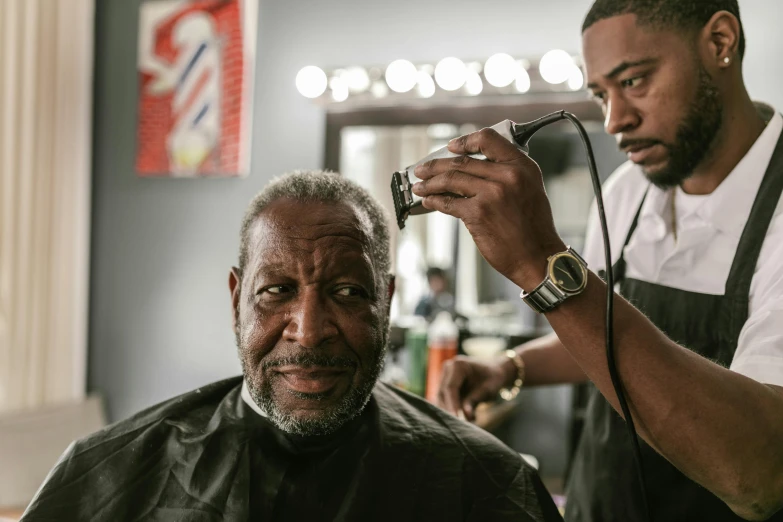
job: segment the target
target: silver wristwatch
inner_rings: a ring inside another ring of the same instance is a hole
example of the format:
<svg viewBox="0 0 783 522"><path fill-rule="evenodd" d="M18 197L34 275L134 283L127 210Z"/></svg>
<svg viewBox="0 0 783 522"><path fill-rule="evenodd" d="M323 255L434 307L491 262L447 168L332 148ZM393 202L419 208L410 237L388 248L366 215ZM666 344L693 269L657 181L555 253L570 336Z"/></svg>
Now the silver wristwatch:
<svg viewBox="0 0 783 522"><path fill-rule="evenodd" d="M570 247L565 251L548 257L547 277L535 289L528 293L523 290L520 296L524 302L530 306L536 313L545 313L552 310L568 298L582 293L586 287L588 278L587 264L581 256Z"/></svg>

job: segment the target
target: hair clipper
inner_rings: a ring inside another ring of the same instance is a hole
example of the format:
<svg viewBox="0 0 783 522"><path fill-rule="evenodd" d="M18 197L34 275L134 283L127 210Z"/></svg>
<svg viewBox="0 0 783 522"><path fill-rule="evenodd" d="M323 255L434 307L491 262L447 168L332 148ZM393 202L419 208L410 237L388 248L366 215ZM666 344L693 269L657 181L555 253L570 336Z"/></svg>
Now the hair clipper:
<svg viewBox="0 0 783 522"><path fill-rule="evenodd" d="M392 176L391 188L397 223L400 229L404 228L408 216L425 214L433 211L423 207L421 199L414 198L410 179L414 174L415 167L432 160L457 157L459 155L449 152L447 147L443 147L403 170L394 172ZM518 124L509 120L505 120L491 127L510 142L514 144L527 155L529 151L528 143L533 134L545 126L558 120L564 119L564 111L559 111L528 123ZM474 159L486 160L485 156L481 154L469 155Z"/></svg>

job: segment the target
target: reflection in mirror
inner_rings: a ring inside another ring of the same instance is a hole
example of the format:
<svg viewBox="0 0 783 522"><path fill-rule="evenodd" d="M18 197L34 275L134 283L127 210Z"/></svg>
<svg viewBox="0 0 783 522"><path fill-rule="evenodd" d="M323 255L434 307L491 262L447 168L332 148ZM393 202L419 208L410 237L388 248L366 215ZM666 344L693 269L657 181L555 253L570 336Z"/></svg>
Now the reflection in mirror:
<svg viewBox="0 0 783 522"><path fill-rule="evenodd" d="M352 126L341 129L340 173L371 191L373 195L381 200L389 213L393 216L393 206L389 189L390 174L402 166L412 164L431 152L444 146L453 138L477 130L475 125L432 124L428 125L388 126ZM393 268L396 278L396 293L392 308L392 319L413 314L417 304L427 291L426 271L428 267L437 267L445 270L452 283L452 291L459 287L457 309L468 311L475 307L477 296L469 291L473 284L462 286L458 284L460 275L470 269L459 254L457 237L461 228L458 220L440 213L432 213L409 221L405 229L400 231L394 222L390 220L390 230L392 238Z"/></svg>
<svg viewBox="0 0 783 522"><path fill-rule="evenodd" d="M471 333L502 333L509 336L519 336L546 328L544 323L518 299L519 289L493 270L478 252L467 230L457 219L438 213L409 219L404 230L400 231L392 219L390 225L394 255L393 268L397 278L397 293L393 302L392 320L413 314L417 304L428 291L426 269L433 266L445 269L451 282L456 311L470 319ZM391 173L417 161L431 152L446 145L449 140L481 128L478 124L433 123L425 125L365 125L345 126L340 129L339 167L342 174L363 186L382 202L392 217L394 211L388 184ZM580 140L568 124L558 124L540 132L531 141L531 155L541 167L557 227L564 241L578 250L582 249L588 214L593 198L592 186ZM597 122L585 122L604 178L624 160L617 150L613 139L605 134Z"/></svg>

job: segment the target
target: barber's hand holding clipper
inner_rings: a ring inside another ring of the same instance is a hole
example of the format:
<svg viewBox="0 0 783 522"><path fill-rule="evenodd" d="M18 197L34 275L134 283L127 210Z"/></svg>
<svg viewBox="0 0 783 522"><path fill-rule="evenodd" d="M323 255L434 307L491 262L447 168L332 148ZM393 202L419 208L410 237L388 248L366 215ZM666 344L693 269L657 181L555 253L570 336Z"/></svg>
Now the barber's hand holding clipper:
<svg viewBox="0 0 783 522"><path fill-rule="evenodd" d="M461 155L455 158L433 160L417 167L415 173L422 181L413 186L413 192L423 199L424 207L457 217L463 221L484 258L499 272L528 293L545 278L548 257L567 248L556 232L549 201L545 191L542 174L537 164L517 147L492 129L484 129L455 139L448 144L449 151ZM475 404L495 398L501 388L512 385L517 374L516 366L506 357L493 364L459 356L445 365L439 398L439 405L455 415L462 413L473 421ZM487 157L486 161L467 157L479 153Z"/></svg>

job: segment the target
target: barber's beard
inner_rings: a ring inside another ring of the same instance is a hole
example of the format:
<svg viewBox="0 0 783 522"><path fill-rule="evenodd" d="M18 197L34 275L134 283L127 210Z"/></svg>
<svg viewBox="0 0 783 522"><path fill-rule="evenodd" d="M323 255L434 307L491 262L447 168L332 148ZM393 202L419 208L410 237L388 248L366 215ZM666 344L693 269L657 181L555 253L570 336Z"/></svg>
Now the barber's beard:
<svg viewBox="0 0 783 522"><path fill-rule="evenodd" d="M691 104L687 113L679 125L674 143L668 144L662 144L669 150L669 157L668 164L662 169L652 172L644 171L650 182L665 190L679 185L691 176L696 168L710 153L722 124L723 111L717 87L705 69L700 66L699 73L699 83L695 99Z"/></svg>
<svg viewBox="0 0 783 522"><path fill-rule="evenodd" d="M239 332L236 337L244 377L251 397L276 427L288 433L301 436L319 436L331 434L361 414L371 397L373 389L382 371L385 359L388 336L388 325L384 325L382 337L373 349L373 355L367 367L355 368L355 361L340 357L328 357L318 354L306 353L263 362L260 368L251 365L252 354L242 341ZM307 394L297 393L290 390L273 390L273 380L269 378L269 368L291 364L303 367L344 367L353 366L359 373L359 380L352 380L350 387L336 403L328 406L316 414L311 410L306 417L299 416L278 400L277 396L282 393L292 394L300 399L319 401L329 398L320 394Z"/></svg>

